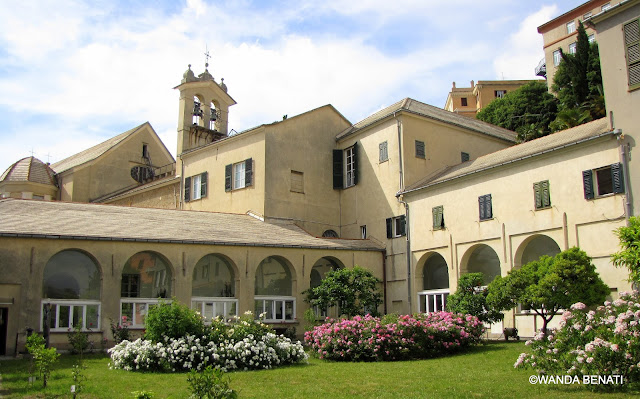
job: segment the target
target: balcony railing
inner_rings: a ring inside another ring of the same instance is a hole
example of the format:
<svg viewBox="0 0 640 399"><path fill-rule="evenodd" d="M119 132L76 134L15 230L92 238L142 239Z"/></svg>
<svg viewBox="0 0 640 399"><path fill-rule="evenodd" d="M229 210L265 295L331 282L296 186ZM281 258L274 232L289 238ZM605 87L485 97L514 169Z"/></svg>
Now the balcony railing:
<svg viewBox="0 0 640 399"><path fill-rule="evenodd" d="M422 313L429 313L433 312L444 311L446 307L446 299L450 293L450 289L437 289L435 290L429 290L418 292L418 296L419 310Z"/></svg>
<svg viewBox="0 0 640 399"><path fill-rule="evenodd" d="M544 57L543 59L541 59L539 63L535 69L535 73L537 77L538 76L546 77L546 61Z"/></svg>

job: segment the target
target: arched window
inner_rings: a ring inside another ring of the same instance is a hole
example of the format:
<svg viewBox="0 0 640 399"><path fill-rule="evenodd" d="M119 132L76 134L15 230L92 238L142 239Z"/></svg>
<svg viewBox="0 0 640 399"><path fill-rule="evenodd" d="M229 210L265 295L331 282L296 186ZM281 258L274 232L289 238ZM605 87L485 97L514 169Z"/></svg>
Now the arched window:
<svg viewBox="0 0 640 399"><path fill-rule="evenodd" d="M518 267L539 259L540 257L545 255L552 257L561 252L557 243L549 237L544 235L536 235L524 243L524 246L521 252L520 261L516 263Z"/></svg>
<svg viewBox="0 0 640 399"><path fill-rule="evenodd" d="M65 331L78 325L83 329L100 329L100 298L101 274L98 266L95 261L86 254L76 250L64 250L51 257L45 266L43 278L42 299L42 328L47 322L51 330Z"/></svg>
<svg viewBox="0 0 640 399"><path fill-rule="evenodd" d="M192 114L192 121L193 125L200 126L202 125L202 122L204 113L202 107L202 103L200 99L196 96L194 96L193 101L194 104Z"/></svg>
<svg viewBox="0 0 640 399"><path fill-rule="evenodd" d="M192 308L198 310L207 321L218 316L225 318L229 316L237 315L238 300L235 297L235 277L234 270L229 261L224 256L213 254L209 254L199 260L194 269L192 279Z"/></svg>
<svg viewBox="0 0 640 399"><path fill-rule="evenodd" d="M339 238L339 236L337 232L331 229L330 229L323 232L322 237L329 238Z"/></svg>
<svg viewBox="0 0 640 399"><path fill-rule="evenodd" d="M275 256L271 256L264 259L258 266L255 277L255 307L256 315L264 314L264 321L293 321L295 317L295 299L292 295L292 287L293 283L290 269L287 263L283 258Z"/></svg>
<svg viewBox="0 0 640 399"><path fill-rule="evenodd" d="M424 264L422 276L422 291L418 292L419 312L426 313L445 310L446 300L449 294L449 280L448 267L444 258L438 253L429 254Z"/></svg>
<svg viewBox="0 0 640 399"><path fill-rule="evenodd" d="M158 298L171 298L171 291L172 273L168 262L161 256L155 252L145 251L133 255L125 264L122 272L121 287L121 322L126 323L135 328L143 328L144 320L150 306L158 303Z"/></svg>
<svg viewBox="0 0 640 399"><path fill-rule="evenodd" d="M463 272L470 273L483 273L484 279L484 284L487 285L497 276L501 274L500 261L495 251L489 246L484 244L480 244L473 249L469 256L465 266L463 268Z"/></svg>
<svg viewBox="0 0 640 399"><path fill-rule="evenodd" d="M340 261L332 257L322 257L313 266L310 273L310 288L318 287L329 272L343 268L344 266ZM317 317L321 317L323 318L328 316L337 317L338 315L337 309L321 309L318 307L314 307L314 311Z"/></svg>
<svg viewBox="0 0 640 399"><path fill-rule="evenodd" d="M209 130L216 130L216 124L218 117L218 116L215 104L211 101L210 105Z"/></svg>

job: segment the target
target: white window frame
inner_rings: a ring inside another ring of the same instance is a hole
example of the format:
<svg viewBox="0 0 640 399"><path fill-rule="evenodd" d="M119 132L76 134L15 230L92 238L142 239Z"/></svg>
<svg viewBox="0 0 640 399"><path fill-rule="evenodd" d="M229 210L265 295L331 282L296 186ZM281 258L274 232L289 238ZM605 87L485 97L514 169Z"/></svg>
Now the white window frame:
<svg viewBox="0 0 640 399"><path fill-rule="evenodd" d="M601 11L605 11L611 8L611 6L610 2L607 3L601 6Z"/></svg>
<svg viewBox="0 0 640 399"><path fill-rule="evenodd" d="M419 311L422 313L430 313L434 312L439 311L437 305L440 305L440 308L443 312L446 308L446 302L447 298L450 294L450 289L444 289L426 290L418 292L418 297Z"/></svg>
<svg viewBox="0 0 640 399"><path fill-rule="evenodd" d="M614 183L612 178L609 182L611 187L610 191L605 193L601 193L600 185L601 181L599 177L598 172L606 171L606 175L610 177L612 173L611 170L611 165L606 166L592 170L593 187L594 193L594 198L602 198L602 197L614 195Z"/></svg>
<svg viewBox="0 0 640 399"><path fill-rule="evenodd" d="M554 66L558 66L562 60L562 58L560 50L558 49L553 52L553 60Z"/></svg>
<svg viewBox="0 0 640 399"><path fill-rule="evenodd" d="M577 42L572 42L574 43L569 44L568 50L569 54L576 54L577 50Z"/></svg>
<svg viewBox="0 0 640 399"><path fill-rule="evenodd" d="M594 42L595 42L595 34L591 34L589 35L588 36L588 41L590 44Z"/></svg>
<svg viewBox="0 0 640 399"><path fill-rule="evenodd" d="M191 186L192 191L191 200L197 200L202 198L201 193L201 174L196 175L192 176L191 181L192 179L192 188Z"/></svg>
<svg viewBox="0 0 640 399"><path fill-rule="evenodd" d="M244 161L237 163L233 164L232 174L233 190L238 189L246 187L246 182L245 178L246 174L246 165Z"/></svg>
<svg viewBox="0 0 640 399"><path fill-rule="evenodd" d="M406 231L407 227L405 223L405 235L401 234L401 230L400 225L404 216L405 215L400 215L402 216L393 217L392 220L392 238L402 237L402 236L406 235Z"/></svg>
<svg viewBox="0 0 640 399"><path fill-rule="evenodd" d="M199 312L204 318L206 324L211 324L211 319L220 316L224 319L226 319L230 316L238 316L238 299L234 297L191 297L191 308ZM210 315L206 313L206 309L207 305L210 305L212 309L212 314ZM220 304L223 310L221 314L216 310ZM235 304L235 312L229 312L233 307Z"/></svg>
<svg viewBox="0 0 640 399"><path fill-rule="evenodd" d="M144 320L137 320L136 315L136 305L144 304L144 311L140 314L144 316L148 315L149 307L159 304L160 299L144 298L120 298L120 313L119 324L122 325L123 311L123 305L128 304L132 304L132 315L127 326L131 329L142 329L145 327ZM167 299L162 300L168 303L171 303L171 301Z"/></svg>
<svg viewBox="0 0 640 399"><path fill-rule="evenodd" d="M583 16L583 20L586 20L592 17L592 12L590 11L586 13Z"/></svg>
<svg viewBox="0 0 640 399"><path fill-rule="evenodd" d="M345 149L343 153L344 155L344 187L346 188L351 187L355 185L355 161L354 146Z"/></svg>
<svg viewBox="0 0 640 399"><path fill-rule="evenodd" d="M293 323L297 321L296 316L296 298L292 296L274 296L256 295L254 299L256 303L256 311L261 310L254 317L258 317L260 312L265 314L264 322L279 323ZM286 318L286 304L288 303L292 304L292 313L290 319ZM278 307L280 307L281 313L281 317L276 317ZM259 302L262 306L257 306ZM271 304L268 304L269 300ZM269 310L269 305L271 305Z"/></svg>
<svg viewBox="0 0 640 399"><path fill-rule="evenodd" d="M100 330L101 326L100 320L101 316L101 302L98 300L60 300L42 299L40 308L41 312L40 317L40 331L44 331L44 325L43 321L44 315L44 305L47 304L51 305L50 315L55 321L55 326L50 328L50 331L55 332L68 332L69 330L74 328L73 321L73 312L75 307L79 307L82 308L82 322L81 331L87 331ZM98 306L97 323L97 327L91 329L86 327L86 322L87 306ZM60 307L69 307L69 321L67 326L59 326L59 317Z"/></svg>
<svg viewBox="0 0 640 399"><path fill-rule="evenodd" d="M567 30L567 34L571 34L575 32L576 30L576 26L575 19L574 21L568 22L566 25Z"/></svg>

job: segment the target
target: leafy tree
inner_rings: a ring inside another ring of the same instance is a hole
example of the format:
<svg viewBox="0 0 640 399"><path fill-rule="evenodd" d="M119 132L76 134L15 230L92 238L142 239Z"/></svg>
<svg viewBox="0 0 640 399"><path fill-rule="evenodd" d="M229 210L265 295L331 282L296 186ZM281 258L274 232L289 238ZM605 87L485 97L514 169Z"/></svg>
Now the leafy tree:
<svg viewBox="0 0 640 399"><path fill-rule="evenodd" d="M305 291L307 298L304 300L313 306L317 306L323 309L333 306L338 306L340 313L349 317L369 313L376 316L378 307L382 302L382 295L379 290L379 285L382 281L377 278L369 271L356 265L352 269L345 268L328 272L326 276L318 286Z"/></svg>
<svg viewBox="0 0 640 399"><path fill-rule="evenodd" d="M640 286L640 217L631 217L629 220L629 225L615 230L617 236L618 236L622 250L612 255L612 260L614 265L620 267L628 267L631 281Z"/></svg>
<svg viewBox="0 0 640 399"><path fill-rule="evenodd" d="M145 319L145 338L154 342L163 342L164 337L178 339L188 335L203 336L205 329L203 318L194 310L185 305L179 303L174 296L172 302L168 303L164 301L160 301L157 305L151 306Z"/></svg>
<svg viewBox="0 0 640 399"><path fill-rule="evenodd" d="M33 334L27 337L26 348L31 355L35 364L36 370L39 372L43 379L43 387L46 388L48 380L51 374L53 364L55 363L60 355L55 348L46 348L45 340L40 334Z"/></svg>
<svg viewBox="0 0 640 399"><path fill-rule="evenodd" d="M557 111L557 99L548 92L545 81L534 81L506 94L503 98L494 100L477 114L476 118L495 125L517 132L519 141L528 141L551 133L549 123L555 119Z"/></svg>
<svg viewBox="0 0 640 399"><path fill-rule="evenodd" d="M577 30L576 54L567 54L561 51L562 61L559 65L555 74L552 89L557 95L559 102L558 108L561 113L568 110L577 110L563 114L564 122L553 125L554 131L597 119L605 116L604 98L602 84L598 46L595 42L590 44L584 26L580 23ZM573 122L565 123L569 116L574 116ZM589 117L584 117L586 112Z"/></svg>
<svg viewBox="0 0 640 399"><path fill-rule="evenodd" d="M548 324L560 309L569 309L571 305L579 301L590 307L603 302L609 293L609 288L600 278L589 256L579 248L575 247L560 253L553 257L543 256L538 260L529 263L511 271L504 278L499 276L489 285L487 300L491 307L500 310L508 310L513 308L519 303L531 309L543 319L542 332L546 335Z"/></svg>
<svg viewBox="0 0 640 399"><path fill-rule="evenodd" d="M484 281L484 277L482 273L468 273L460 276L456 292L448 296L446 308L448 312L468 314L478 317L479 321L493 323L503 320L503 314L499 311L492 309L487 303L487 289L483 287Z"/></svg>

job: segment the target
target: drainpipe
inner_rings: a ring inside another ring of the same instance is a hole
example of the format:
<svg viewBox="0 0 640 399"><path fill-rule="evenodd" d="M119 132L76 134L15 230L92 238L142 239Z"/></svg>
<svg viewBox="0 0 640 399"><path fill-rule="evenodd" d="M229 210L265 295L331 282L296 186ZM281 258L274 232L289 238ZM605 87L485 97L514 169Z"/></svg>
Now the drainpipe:
<svg viewBox="0 0 640 399"><path fill-rule="evenodd" d="M615 129L613 133L617 135L617 139L619 143L619 147L620 159L623 166L623 174L625 190L625 218L628 226L630 216L632 215L632 205L633 201L632 194L630 188L629 164L627 155L629 151L629 144L624 142L624 135L620 129Z"/></svg>
<svg viewBox="0 0 640 399"><path fill-rule="evenodd" d="M406 252L407 274L407 301L410 315L412 312L412 288L411 257L410 224L409 204L402 200L401 196L397 193L396 197L399 203L403 204L405 209L405 220L406 242ZM402 137L401 122L396 117L395 111L393 117L396 118L397 123L398 144L399 164L399 188L398 193L402 192L404 189L403 165L402 150Z"/></svg>
<svg viewBox="0 0 640 399"><path fill-rule="evenodd" d="M382 266L383 288L383 310L384 314L387 314L388 309L387 304L387 287L386 266L386 249L381 253L382 259Z"/></svg>

